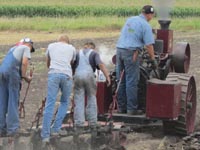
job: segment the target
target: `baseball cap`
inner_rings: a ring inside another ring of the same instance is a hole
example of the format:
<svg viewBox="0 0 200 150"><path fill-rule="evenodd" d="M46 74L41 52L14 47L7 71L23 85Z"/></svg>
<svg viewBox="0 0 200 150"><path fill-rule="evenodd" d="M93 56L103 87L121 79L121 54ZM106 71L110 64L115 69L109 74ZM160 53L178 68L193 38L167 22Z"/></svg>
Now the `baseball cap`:
<svg viewBox="0 0 200 150"><path fill-rule="evenodd" d="M154 9L153 6L149 5L145 5L144 7L143 5L142 11L143 13L148 14L153 14L154 13Z"/></svg>
<svg viewBox="0 0 200 150"><path fill-rule="evenodd" d="M31 52L35 52L35 48L33 46L33 42L30 38L26 37L22 39L21 39L19 43L28 43L32 45L32 47Z"/></svg>

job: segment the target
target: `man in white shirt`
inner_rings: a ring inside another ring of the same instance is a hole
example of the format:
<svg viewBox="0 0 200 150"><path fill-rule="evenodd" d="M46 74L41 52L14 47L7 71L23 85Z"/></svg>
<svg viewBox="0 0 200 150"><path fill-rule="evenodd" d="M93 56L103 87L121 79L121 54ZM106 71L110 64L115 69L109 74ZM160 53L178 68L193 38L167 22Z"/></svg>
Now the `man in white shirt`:
<svg viewBox="0 0 200 150"><path fill-rule="evenodd" d="M41 134L42 139L44 143L48 143L49 141L50 135L53 134L60 133L61 129L62 122L66 114L66 112L70 102L70 96L72 89L72 74L71 63L75 60L76 52L75 48L71 45L69 43L69 39L67 35L63 35L59 37L58 42L53 43L49 44L49 45L46 52L47 60L47 66L49 69L48 76L47 95L47 99L45 105L45 109L43 115L43 122ZM62 96L61 94L60 104L55 120L52 127L51 128L52 117L53 119L54 108L57 96L59 89L61 90Z"/></svg>

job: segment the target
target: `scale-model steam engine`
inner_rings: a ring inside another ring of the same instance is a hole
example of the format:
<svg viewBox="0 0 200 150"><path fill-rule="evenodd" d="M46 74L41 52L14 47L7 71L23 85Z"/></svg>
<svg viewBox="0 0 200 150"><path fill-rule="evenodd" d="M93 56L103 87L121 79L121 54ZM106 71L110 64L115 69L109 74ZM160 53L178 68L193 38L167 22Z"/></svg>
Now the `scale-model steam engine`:
<svg viewBox="0 0 200 150"><path fill-rule="evenodd" d="M173 43L173 30L170 30L169 27L171 20L159 20L160 29L153 29L156 38L154 47L156 59L158 63L158 69L154 70L152 69L149 56L145 50L140 53L141 58L140 67L140 81L138 87L138 93L139 107L145 111L145 115L141 116L131 116L125 115L113 114L113 119L116 120L126 122L133 119L135 123L135 118L139 118L154 119L162 120L163 124L164 131L171 133L178 133L183 135L187 135L193 132L195 124L196 102L196 87L195 80L193 76L188 74L190 62L190 46L188 42L183 42ZM113 94L117 86L115 71L111 73L112 81L112 87L107 87L105 82L98 82L97 99L99 116L106 115L110 111L109 107L113 102Z"/></svg>

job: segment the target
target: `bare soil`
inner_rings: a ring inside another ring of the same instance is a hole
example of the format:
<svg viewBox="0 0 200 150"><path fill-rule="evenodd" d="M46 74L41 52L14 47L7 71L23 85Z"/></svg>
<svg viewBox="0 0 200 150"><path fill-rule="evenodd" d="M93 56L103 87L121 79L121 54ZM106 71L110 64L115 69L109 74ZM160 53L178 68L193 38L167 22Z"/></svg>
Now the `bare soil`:
<svg viewBox="0 0 200 150"><path fill-rule="evenodd" d="M48 42L35 43L35 47L37 48L36 52L32 56L32 63L35 67L33 77L27 97L25 103L26 116L25 119L21 119L21 129L29 128L38 110L41 105L42 100L44 99L46 95L47 73L48 71L46 67L45 58L45 49L51 41L46 41ZM140 130L131 133L127 135L127 139L125 143L124 142L124 147L128 150L158 150L156 149L165 150L180 150L184 149L183 141L182 137L176 136L165 135L162 130L162 127L154 126L155 127L143 128ZM197 94L197 109L195 127L195 132L200 131L200 107L199 103L200 99L200 66L199 62L200 58L200 45L199 41L200 37L200 33L174 32L174 43L184 41L189 43L191 48L191 58L190 69L189 74L193 74L196 80ZM99 50L102 55L102 59L104 59L109 68L112 68L111 61L112 56L115 52L115 48L116 42L118 37L112 37L108 38L98 38L92 39L96 44ZM78 49L89 39L81 39L83 40L77 39L72 40L72 44ZM21 100L23 100L27 86L27 85L24 81L22 84L21 96ZM0 45L0 51L6 51L11 45ZM196 149L200 148L198 145Z"/></svg>

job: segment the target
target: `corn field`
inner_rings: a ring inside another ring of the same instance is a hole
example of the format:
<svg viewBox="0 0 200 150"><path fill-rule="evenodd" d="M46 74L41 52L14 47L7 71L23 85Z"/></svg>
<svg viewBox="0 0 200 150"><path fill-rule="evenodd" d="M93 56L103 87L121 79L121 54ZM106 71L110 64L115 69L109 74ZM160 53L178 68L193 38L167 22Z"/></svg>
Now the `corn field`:
<svg viewBox="0 0 200 150"><path fill-rule="evenodd" d="M139 7L114 7L96 6L90 7L92 6L19 6L11 6L7 5L9 6L0 6L0 16L11 17L17 17L21 16L26 17L35 17L39 16L44 17L72 17L89 16L93 16L97 17L104 16L115 16L124 17L134 15L138 15L138 12L139 14L141 8ZM175 7L170 13L172 17L180 18L187 17L196 17L200 16L200 8L192 8Z"/></svg>

